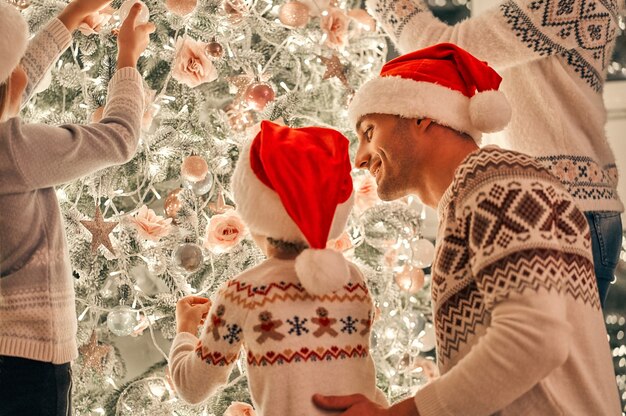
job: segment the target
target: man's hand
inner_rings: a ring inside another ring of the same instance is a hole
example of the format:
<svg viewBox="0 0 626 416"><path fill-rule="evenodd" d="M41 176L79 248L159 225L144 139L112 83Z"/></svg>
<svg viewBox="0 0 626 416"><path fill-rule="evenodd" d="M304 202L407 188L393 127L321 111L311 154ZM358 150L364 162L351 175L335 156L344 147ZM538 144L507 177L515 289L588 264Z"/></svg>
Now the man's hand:
<svg viewBox="0 0 626 416"><path fill-rule="evenodd" d="M68 31L72 32L77 29L80 24L86 17L103 9L112 2L110 0L76 0L69 3L59 15L58 18L66 27Z"/></svg>
<svg viewBox="0 0 626 416"><path fill-rule="evenodd" d="M198 328L202 324L210 309L211 303L209 299L196 296L186 296L178 301L176 305L176 311L177 333L184 332L189 332L195 336L197 334Z"/></svg>
<svg viewBox="0 0 626 416"><path fill-rule="evenodd" d="M155 31L155 27L153 23L149 22L144 24L136 25L136 21L140 12L142 7L140 3L136 3L131 9L128 16L124 21L120 28L117 40L118 46L118 53L117 68L120 69L126 67L135 67L140 56L146 48L149 42L149 35Z"/></svg>
<svg viewBox="0 0 626 416"><path fill-rule="evenodd" d="M313 396L313 403L320 409L342 411L342 413L337 413L337 416L419 416L413 397L398 403L391 407L386 409L368 399L364 395L359 394L344 396L323 396L317 394Z"/></svg>

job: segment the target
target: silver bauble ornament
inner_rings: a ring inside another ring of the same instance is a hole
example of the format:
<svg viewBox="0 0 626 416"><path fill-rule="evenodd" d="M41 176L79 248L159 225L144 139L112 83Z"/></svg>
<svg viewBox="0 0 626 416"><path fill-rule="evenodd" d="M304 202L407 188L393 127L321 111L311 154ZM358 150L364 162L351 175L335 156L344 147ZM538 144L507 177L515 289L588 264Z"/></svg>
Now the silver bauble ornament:
<svg viewBox="0 0 626 416"><path fill-rule="evenodd" d="M125 305L121 305L114 308L107 316L107 325L111 332L118 336L126 336L130 335L137 324L137 312L128 306Z"/></svg>
<svg viewBox="0 0 626 416"><path fill-rule="evenodd" d="M199 270L204 262L204 258L201 247L197 244L193 243L185 243L180 245L179 245L173 254L173 263L177 270L184 273L193 273Z"/></svg>

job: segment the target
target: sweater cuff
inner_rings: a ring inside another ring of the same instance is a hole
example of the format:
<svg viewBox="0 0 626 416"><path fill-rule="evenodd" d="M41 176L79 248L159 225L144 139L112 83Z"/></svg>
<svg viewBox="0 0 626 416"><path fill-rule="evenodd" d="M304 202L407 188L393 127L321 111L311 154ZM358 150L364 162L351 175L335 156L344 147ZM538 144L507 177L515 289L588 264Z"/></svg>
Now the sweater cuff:
<svg viewBox="0 0 626 416"><path fill-rule="evenodd" d="M143 80L141 75L136 68L132 67L123 67L125 68L118 69L110 81L110 86L121 81L129 80L132 81L136 81L142 84Z"/></svg>
<svg viewBox="0 0 626 416"><path fill-rule="evenodd" d="M433 415L438 416L455 416L447 410L440 401L437 392L437 381L433 382L429 383L419 390L416 394L414 400L420 416L429 416Z"/></svg>
<svg viewBox="0 0 626 416"><path fill-rule="evenodd" d="M57 18L53 18L45 27L45 29L50 35L59 48L59 51L63 51L68 48L72 40L72 35L61 21Z"/></svg>

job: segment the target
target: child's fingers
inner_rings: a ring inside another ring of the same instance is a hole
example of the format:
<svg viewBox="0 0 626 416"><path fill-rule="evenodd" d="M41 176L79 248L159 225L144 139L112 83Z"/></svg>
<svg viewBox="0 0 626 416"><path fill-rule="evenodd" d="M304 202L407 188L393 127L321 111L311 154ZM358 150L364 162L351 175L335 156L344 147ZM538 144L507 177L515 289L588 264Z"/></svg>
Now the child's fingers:
<svg viewBox="0 0 626 416"><path fill-rule="evenodd" d="M156 27L153 22L148 22L137 27L137 29L142 31L145 34L149 34L147 35L154 33L156 29Z"/></svg>

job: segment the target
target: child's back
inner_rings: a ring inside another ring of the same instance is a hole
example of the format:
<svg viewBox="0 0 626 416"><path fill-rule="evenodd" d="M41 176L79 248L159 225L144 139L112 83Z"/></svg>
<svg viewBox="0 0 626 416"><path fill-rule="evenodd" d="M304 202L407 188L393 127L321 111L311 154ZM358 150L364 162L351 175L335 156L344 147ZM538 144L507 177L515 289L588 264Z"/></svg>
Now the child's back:
<svg viewBox="0 0 626 416"><path fill-rule="evenodd" d="M361 274L355 266L351 265L351 280L342 288L326 295L312 295L306 292L296 276L294 260L281 260L272 258L223 285L212 307L196 347L196 356L184 358L189 347L173 345L171 366L175 384L184 399L194 402L204 399L225 382L243 344L251 394L259 415L284 416L306 416L329 414L316 408L310 399L314 393L337 395L360 393L371 398L377 398L374 364L369 354L369 340L373 311L373 304ZM187 360L185 372L179 371L183 360Z"/></svg>

